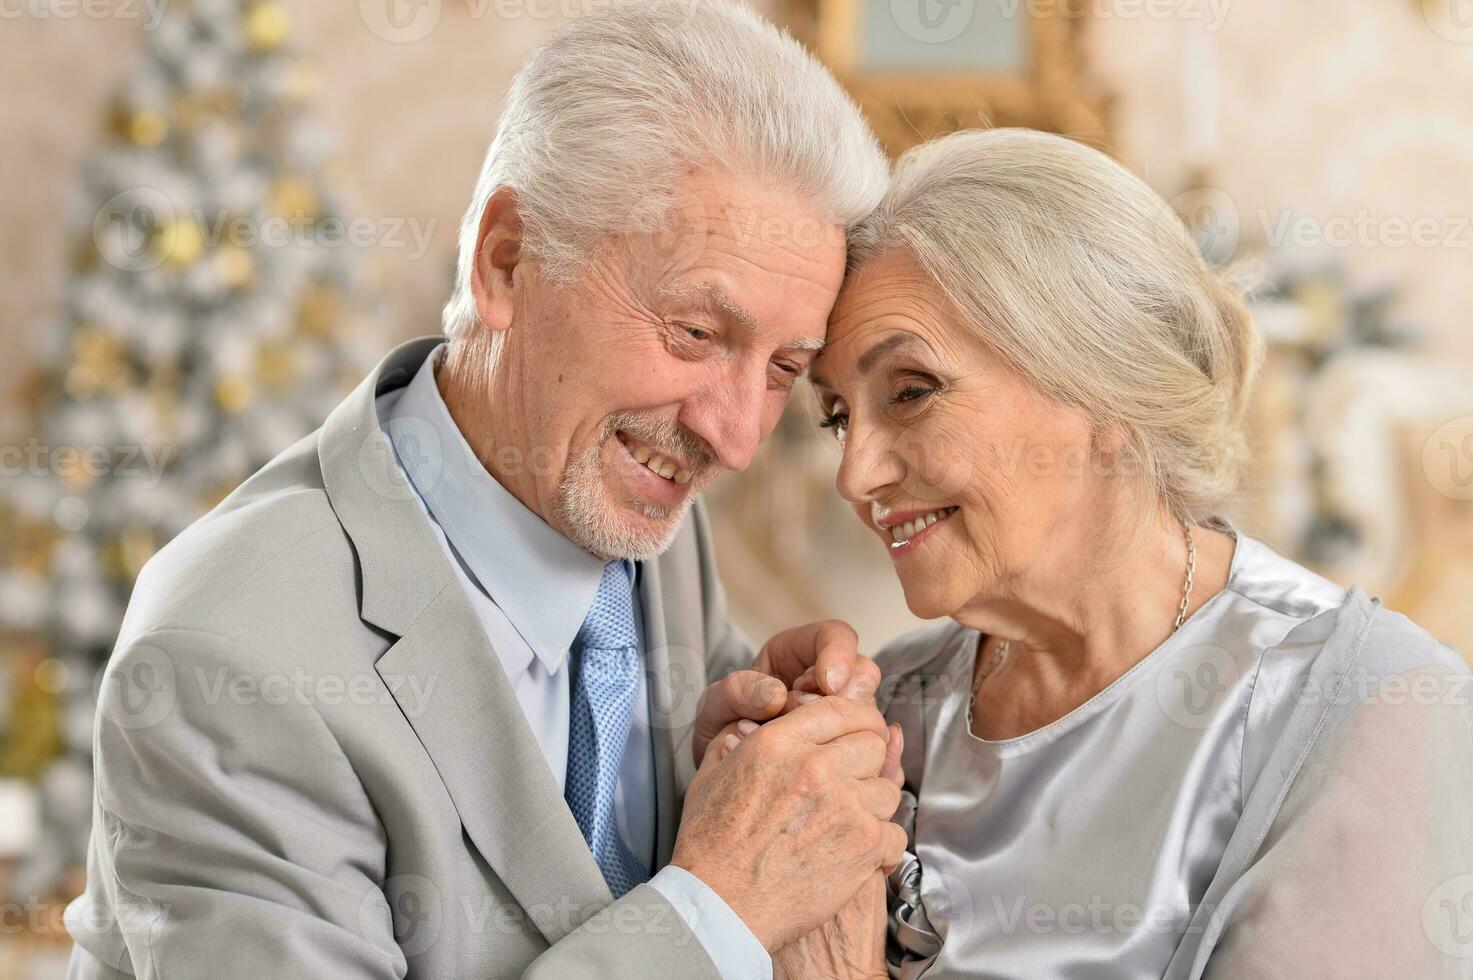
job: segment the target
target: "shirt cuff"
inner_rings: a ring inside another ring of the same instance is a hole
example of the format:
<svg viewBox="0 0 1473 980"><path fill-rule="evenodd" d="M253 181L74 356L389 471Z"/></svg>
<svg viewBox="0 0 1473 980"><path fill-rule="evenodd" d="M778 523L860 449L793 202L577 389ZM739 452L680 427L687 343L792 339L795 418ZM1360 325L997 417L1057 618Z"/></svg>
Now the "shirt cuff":
<svg viewBox="0 0 1473 980"><path fill-rule="evenodd" d="M670 865L657 872L649 882L674 906L716 966L723 980L772 980L772 962L769 954L750 929L719 895L699 878L682 868Z"/></svg>

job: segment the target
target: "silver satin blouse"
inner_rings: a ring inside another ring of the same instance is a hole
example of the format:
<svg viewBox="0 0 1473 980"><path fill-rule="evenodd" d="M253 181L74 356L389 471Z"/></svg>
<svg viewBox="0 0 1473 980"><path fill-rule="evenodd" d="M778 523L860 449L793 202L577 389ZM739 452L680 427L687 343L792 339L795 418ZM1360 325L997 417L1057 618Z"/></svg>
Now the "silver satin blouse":
<svg viewBox="0 0 1473 980"><path fill-rule="evenodd" d="M908 634L878 655L886 674L881 706L905 731L906 796L897 819L910 831L911 851L892 875L889 962L892 977L1080 978L1197 977L1473 977L1473 679L1460 656L1358 589L1346 591L1240 534L1228 583L1168 640L1086 704L1031 734L1002 741L979 740L968 731L967 712L979 633L952 623Z"/></svg>

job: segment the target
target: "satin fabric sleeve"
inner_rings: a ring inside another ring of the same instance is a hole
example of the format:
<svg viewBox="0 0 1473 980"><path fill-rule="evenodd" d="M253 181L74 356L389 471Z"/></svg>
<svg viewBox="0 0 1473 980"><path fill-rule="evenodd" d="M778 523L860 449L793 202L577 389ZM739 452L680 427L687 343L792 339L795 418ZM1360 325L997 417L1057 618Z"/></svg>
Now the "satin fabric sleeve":
<svg viewBox="0 0 1473 980"><path fill-rule="evenodd" d="M1204 976L1218 980L1255 976L1473 978L1473 697L1468 669L1455 652L1399 626L1407 621L1383 612L1365 637L1364 668L1349 673L1337 695L1352 707L1311 741L1297 758L1281 803L1255 855L1233 887L1219 939L1206 959Z"/></svg>

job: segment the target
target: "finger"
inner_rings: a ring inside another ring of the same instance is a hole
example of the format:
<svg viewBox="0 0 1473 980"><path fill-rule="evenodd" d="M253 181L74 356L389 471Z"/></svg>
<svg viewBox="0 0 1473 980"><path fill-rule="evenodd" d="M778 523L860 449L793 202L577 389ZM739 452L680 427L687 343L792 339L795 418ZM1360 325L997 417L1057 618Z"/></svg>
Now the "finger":
<svg viewBox="0 0 1473 980"><path fill-rule="evenodd" d="M898 787L903 786L904 778L901 762L904 745L903 729L897 724L891 724L889 728L890 735L886 750L885 759L881 771L881 777L891 781Z"/></svg>
<svg viewBox="0 0 1473 980"><path fill-rule="evenodd" d="M841 693L846 697L854 700L873 701L882 677L880 669L868 656L856 655L850 678Z"/></svg>
<svg viewBox="0 0 1473 980"><path fill-rule="evenodd" d="M851 675L853 664L858 655L858 635L850 625L840 620L825 620L783 631L773 636L759 654L754 669L772 674L790 687L810 668L814 668L822 694L835 694L841 691Z"/></svg>
<svg viewBox="0 0 1473 980"><path fill-rule="evenodd" d="M896 824L885 820L881 829L879 843L875 859L878 867L887 874L900 865L908 844L908 838L903 828Z"/></svg>
<svg viewBox="0 0 1473 980"><path fill-rule="evenodd" d="M702 764L703 768L707 760L713 763L719 763L740 745L743 737L735 722L722 729L712 740L706 752L706 758Z"/></svg>
<svg viewBox="0 0 1473 980"><path fill-rule="evenodd" d="M695 759L699 762L711 741L719 731L732 722L744 718L756 721L766 721L782 711L787 702L787 692L783 683L775 678L754 670L736 671L706 689L698 706L692 746Z"/></svg>
<svg viewBox="0 0 1473 980"><path fill-rule="evenodd" d="M890 820L899 806L901 796L900 787L888 779L876 777L872 779L865 779L860 784L860 794L861 804L868 813L880 820Z"/></svg>
<svg viewBox="0 0 1473 980"><path fill-rule="evenodd" d="M865 780L879 777L885 756L886 742L871 731L862 731L845 735L828 743L820 749L828 755L837 773L851 778Z"/></svg>
<svg viewBox="0 0 1473 980"><path fill-rule="evenodd" d="M795 695L794 699L799 702L791 711L764 725L764 733L770 731L772 736L804 741L815 745L828 743L847 734L863 731L871 732L883 740L888 740L888 733L883 716L873 706L839 697L821 697L803 701L809 695Z"/></svg>
<svg viewBox="0 0 1473 980"><path fill-rule="evenodd" d="M814 667L808 667L791 686L793 691L815 693L820 694L824 693L819 688L814 672Z"/></svg>

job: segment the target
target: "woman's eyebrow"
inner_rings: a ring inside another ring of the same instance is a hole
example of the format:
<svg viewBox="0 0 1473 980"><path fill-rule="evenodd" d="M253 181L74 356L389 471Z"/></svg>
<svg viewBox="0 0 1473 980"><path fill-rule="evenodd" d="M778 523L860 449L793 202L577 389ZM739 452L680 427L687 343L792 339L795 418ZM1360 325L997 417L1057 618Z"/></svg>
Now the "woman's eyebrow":
<svg viewBox="0 0 1473 980"><path fill-rule="evenodd" d="M858 360L857 369L860 374L867 374L884 354L898 347L915 343L925 346L915 335L908 332L901 331L893 334L869 348ZM820 350L808 370L808 377L811 383L832 390L832 386L817 372L824 352Z"/></svg>
<svg viewBox="0 0 1473 980"><path fill-rule="evenodd" d="M905 332L901 332L892 335L869 348L857 361L857 368L860 374L868 373L881 356L894 348L916 341L915 335Z"/></svg>

